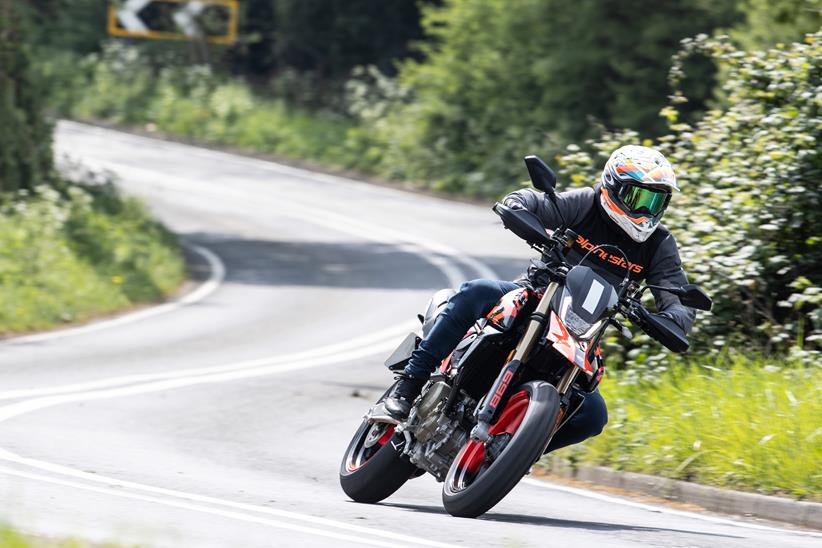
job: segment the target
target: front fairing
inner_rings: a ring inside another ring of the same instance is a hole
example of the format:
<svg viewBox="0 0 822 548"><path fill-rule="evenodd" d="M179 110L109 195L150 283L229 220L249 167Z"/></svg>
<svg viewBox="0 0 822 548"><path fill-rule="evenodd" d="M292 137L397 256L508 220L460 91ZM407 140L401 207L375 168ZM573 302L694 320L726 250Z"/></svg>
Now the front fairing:
<svg viewBox="0 0 822 548"><path fill-rule="evenodd" d="M555 350L569 361L586 373L590 378L597 372L597 366L595 362L595 357L600 355L600 351L599 347L594 348L594 352L590 352L589 342L577 339L566 327L555 312L551 310L548 330L546 333L546 340L551 346Z"/></svg>
<svg viewBox="0 0 822 548"><path fill-rule="evenodd" d="M608 281L587 266L574 266L568 273L563 288L555 294L552 304L546 340L551 343L554 349L590 376L596 373L595 357L599 355L598 345L591 348L604 328L607 321L618 303L618 297L615 289Z"/></svg>

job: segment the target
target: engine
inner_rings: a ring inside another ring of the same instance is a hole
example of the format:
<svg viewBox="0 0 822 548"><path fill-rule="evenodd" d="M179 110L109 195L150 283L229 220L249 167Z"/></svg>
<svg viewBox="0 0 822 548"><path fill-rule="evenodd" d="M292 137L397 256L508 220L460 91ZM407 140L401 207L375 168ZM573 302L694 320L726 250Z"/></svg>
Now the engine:
<svg viewBox="0 0 822 548"><path fill-rule="evenodd" d="M450 416L443 415L442 410L451 391L451 386L442 380L433 384L412 411L407 422L406 430L414 436L416 442L406 444L405 452L412 463L434 475L439 482L444 480L451 463L468 438L468 433L461 425L466 414L470 415L472 404L477 403L469 398L465 398L458 402Z"/></svg>

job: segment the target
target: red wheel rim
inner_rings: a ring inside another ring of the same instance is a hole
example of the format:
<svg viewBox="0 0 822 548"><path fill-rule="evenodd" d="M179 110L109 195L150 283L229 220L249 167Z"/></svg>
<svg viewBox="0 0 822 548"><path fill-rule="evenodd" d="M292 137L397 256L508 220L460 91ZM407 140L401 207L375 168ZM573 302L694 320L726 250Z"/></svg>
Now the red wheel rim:
<svg viewBox="0 0 822 548"><path fill-rule="evenodd" d="M346 460L346 469L350 472L354 472L363 466L390 440L394 433L396 425L388 424L384 432L379 439L373 445L366 447L365 442L371 430L371 427L364 429L355 447L350 451Z"/></svg>
<svg viewBox="0 0 822 548"><path fill-rule="evenodd" d="M481 469L486 463L485 444L470 439L456 456L453 471L453 478L450 482L454 491L462 490L472 483L481 473ZM513 394L506 404L495 423L488 429L491 435L509 434L513 435L520 426L529 406L529 395L525 389Z"/></svg>

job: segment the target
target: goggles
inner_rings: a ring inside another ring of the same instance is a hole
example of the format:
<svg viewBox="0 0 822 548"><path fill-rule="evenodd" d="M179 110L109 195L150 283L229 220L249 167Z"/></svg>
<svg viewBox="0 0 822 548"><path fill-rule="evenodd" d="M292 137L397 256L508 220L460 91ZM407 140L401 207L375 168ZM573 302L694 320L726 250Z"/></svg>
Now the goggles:
<svg viewBox="0 0 822 548"><path fill-rule="evenodd" d="M666 207L671 195L669 191L652 189L629 184L624 184L619 192L619 197L623 204L633 213L646 213L655 216L662 212Z"/></svg>

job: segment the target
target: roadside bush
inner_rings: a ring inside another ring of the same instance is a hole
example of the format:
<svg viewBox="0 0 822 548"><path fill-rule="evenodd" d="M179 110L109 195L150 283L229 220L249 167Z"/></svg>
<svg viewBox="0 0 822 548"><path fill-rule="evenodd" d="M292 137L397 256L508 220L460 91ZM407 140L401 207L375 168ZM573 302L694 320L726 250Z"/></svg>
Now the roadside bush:
<svg viewBox="0 0 822 548"><path fill-rule="evenodd" d="M143 207L133 199L121 197L109 182L99 180L94 185L60 182L55 187L39 186L31 193L21 193L3 202L0 218L0 333L18 332L51 327L65 322L82 320L137 304L161 300L177 289L185 277L185 268L175 238L149 216Z"/></svg>
<svg viewBox="0 0 822 548"><path fill-rule="evenodd" d="M135 48L115 43L106 46L102 54L88 56L67 82L69 90L54 97L53 104L64 107L63 114L76 118L145 127L172 135L299 159L308 159L334 167L350 167L359 160L359 155L346 142L346 135L354 123L345 116L328 112L309 112L290 107L282 100L261 98L255 95L247 84L215 75L206 65L170 66L157 69ZM66 77L54 71L56 78Z"/></svg>
<svg viewBox="0 0 822 548"><path fill-rule="evenodd" d="M603 434L582 444L557 453L558 457L625 470L720 486L822 500L822 471L814 464L822 461L822 364L806 365L797 360L786 361L780 357L766 358L737 353L673 364L671 368L653 381L638 378L630 370L608 375L600 387L609 407L609 422Z"/></svg>

